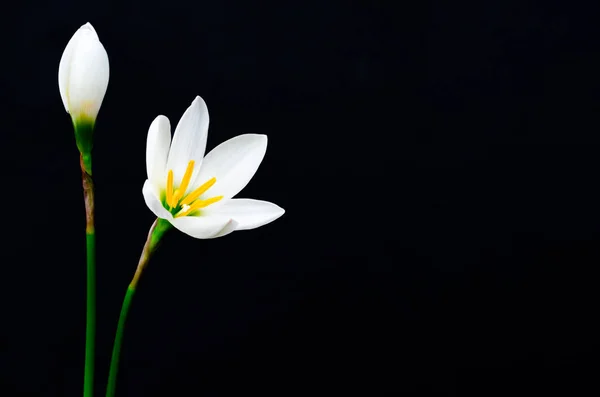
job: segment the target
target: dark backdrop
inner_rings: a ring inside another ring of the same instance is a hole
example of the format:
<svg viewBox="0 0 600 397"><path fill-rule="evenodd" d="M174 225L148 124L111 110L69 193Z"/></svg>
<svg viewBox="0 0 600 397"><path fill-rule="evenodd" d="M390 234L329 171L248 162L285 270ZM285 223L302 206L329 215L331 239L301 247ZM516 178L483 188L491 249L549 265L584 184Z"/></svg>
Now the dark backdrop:
<svg viewBox="0 0 600 397"><path fill-rule="evenodd" d="M0 396L78 396L82 390L85 312L84 213L77 152L69 120L61 103L57 83L58 63L66 43L79 26L91 21L108 52L111 70L110 84L98 118L94 154L94 176L97 188L98 310L97 349L97 395L103 395L117 316L153 217L140 192L145 178L145 140L149 124L160 113L170 118L173 127L196 94L206 99L211 117L208 148L246 131L268 134L270 143L263 164L241 196L270 200L286 209L286 215L268 226L206 242L170 232L143 277L128 320L119 377L118 396L154 396L258 394L399 395L534 395L557 391L563 395L582 395L583 389L598 390L598 294L600 221L598 175L600 168L598 11L556 1L420 2L383 2L317 1L73 2L18 2L4 10L2 26L0 167L3 216L0 261Z"/></svg>

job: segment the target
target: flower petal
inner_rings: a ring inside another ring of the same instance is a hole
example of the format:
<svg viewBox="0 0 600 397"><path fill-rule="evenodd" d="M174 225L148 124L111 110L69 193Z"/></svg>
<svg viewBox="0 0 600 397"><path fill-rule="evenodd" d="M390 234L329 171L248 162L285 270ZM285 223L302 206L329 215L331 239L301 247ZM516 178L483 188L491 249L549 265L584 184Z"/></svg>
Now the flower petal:
<svg viewBox="0 0 600 397"><path fill-rule="evenodd" d="M66 111L69 112L67 96L67 90L74 48L77 47L77 43L81 36L83 30L89 30L91 34L98 36L91 24L87 23L80 27L71 38L67 44L60 59L58 77L59 89L62 101Z"/></svg>
<svg viewBox="0 0 600 397"><path fill-rule="evenodd" d="M72 56L74 47L76 47L76 42L80 36L80 32L83 28L88 29L92 26L89 23L80 27L70 39L65 48L61 57L59 65L58 79L59 89L62 101L66 111L69 112L67 96L67 88L69 77ZM91 29L93 30L93 26Z"/></svg>
<svg viewBox="0 0 600 397"><path fill-rule="evenodd" d="M171 221L172 225L181 231L195 238L202 239L209 239L223 236L232 232L235 230L236 222L229 217L221 215L206 215L204 216L186 216L175 218Z"/></svg>
<svg viewBox="0 0 600 397"><path fill-rule="evenodd" d="M207 215L225 215L235 220L238 224L235 230L247 230L259 227L269 223L279 218L285 213L284 209L271 202L249 199L231 199L214 211L210 211L210 207L207 208Z"/></svg>
<svg viewBox="0 0 600 397"><path fill-rule="evenodd" d="M173 170L174 175L175 187L177 187L183 176L190 160L195 160L195 171L192 175L192 181L197 173L202 161L205 152L209 120L209 114L205 101L198 95L192 103L184 113L176 127L167 161L167 170Z"/></svg>
<svg viewBox="0 0 600 397"><path fill-rule="evenodd" d="M150 180L146 180L143 187L142 192L147 206L157 217L171 221L173 218L172 214L164 208L160 200L157 190Z"/></svg>
<svg viewBox="0 0 600 397"><path fill-rule="evenodd" d="M215 235L210 238L215 238L222 237L231 233L236 230L237 230L237 223L235 220L231 219L221 231Z"/></svg>
<svg viewBox="0 0 600 397"><path fill-rule="evenodd" d="M202 183L216 176L216 182L200 199L222 195L225 199L220 202L213 205L220 206L225 204L226 200L234 196L245 187L255 173L263 159L266 152L267 144L267 136L258 134L244 134L235 137L224 142L215 148L204 158L202 166L196 180L198 183Z"/></svg>
<svg viewBox="0 0 600 397"><path fill-rule="evenodd" d="M161 186L166 183L166 168L167 158L171 141L170 123L167 117L160 115L152 122L149 128L147 140L146 155L146 163L148 178L154 186Z"/></svg>
<svg viewBox="0 0 600 397"><path fill-rule="evenodd" d="M95 120L106 92L109 79L109 63L107 53L100 41L97 34L91 24L87 23L78 30L67 44L59 65L59 88L65 109L74 117L84 116Z"/></svg>

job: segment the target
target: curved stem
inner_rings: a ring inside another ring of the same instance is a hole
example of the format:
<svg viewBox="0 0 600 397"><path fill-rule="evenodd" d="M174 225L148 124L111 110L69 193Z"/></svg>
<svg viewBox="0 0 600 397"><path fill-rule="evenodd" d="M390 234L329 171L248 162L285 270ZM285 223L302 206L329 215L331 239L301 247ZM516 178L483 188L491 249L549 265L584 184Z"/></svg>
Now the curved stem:
<svg viewBox="0 0 600 397"><path fill-rule="evenodd" d="M152 254L156 250L161 239L164 234L170 227L168 221L161 219L157 219L153 224L150 229L147 240L145 244L134 276L128 287L122 306L116 332L111 361L107 386L106 397L114 397L116 389L116 384L120 354L126 320L134 293L142 273L149 261Z"/></svg>
<svg viewBox="0 0 600 397"><path fill-rule="evenodd" d="M86 299L87 303L86 314L86 338L85 359L84 382L84 397L93 397L94 391L94 372L95 350L96 301L96 281L95 258L95 239L94 216L94 188L91 175L87 172L84 164L83 155L80 161L82 172L82 178L86 215L86 246L87 278Z"/></svg>
<svg viewBox="0 0 600 397"><path fill-rule="evenodd" d="M133 296L136 289L129 286L126 293L122 306L119 318L115 337L109 373L106 397L112 397L115 395L116 381L118 370L120 353L126 319Z"/></svg>

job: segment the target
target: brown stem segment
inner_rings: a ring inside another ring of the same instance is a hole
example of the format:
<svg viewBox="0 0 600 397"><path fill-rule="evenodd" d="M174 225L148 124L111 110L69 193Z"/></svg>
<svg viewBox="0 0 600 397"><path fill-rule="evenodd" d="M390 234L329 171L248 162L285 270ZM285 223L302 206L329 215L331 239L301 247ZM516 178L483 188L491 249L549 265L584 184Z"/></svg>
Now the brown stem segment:
<svg viewBox="0 0 600 397"><path fill-rule="evenodd" d="M141 254L135 273L131 282L130 283L129 288L135 289L143 271L149 262L151 256L158 247L160 241L165 232L171 227L170 223L163 219L157 218L150 228L147 239Z"/></svg>
<svg viewBox="0 0 600 397"><path fill-rule="evenodd" d="M83 156L80 156L80 163L82 174L82 180L83 186L85 207L86 213L86 234L95 234L94 219L94 186L92 178L90 174L86 170Z"/></svg>
<svg viewBox="0 0 600 397"><path fill-rule="evenodd" d="M129 287L135 289L142 273L148 263L151 256L152 250L151 243L152 239L152 235L157 225L158 218L152 225L149 231L147 239L144 246L134 275Z"/></svg>
<svg viewBox="0 0 600 397"><path fill-rule="evenodd" d="M86 299L87 303L86 314L86 340L84 382L84 397L93 397L94 391L95 347L96 297L95 244L94 211L94 188L88 165L91 164L91 155L87 156L87 166L83 153L80 158L86 215L86 244L87 270Z"/></svg>

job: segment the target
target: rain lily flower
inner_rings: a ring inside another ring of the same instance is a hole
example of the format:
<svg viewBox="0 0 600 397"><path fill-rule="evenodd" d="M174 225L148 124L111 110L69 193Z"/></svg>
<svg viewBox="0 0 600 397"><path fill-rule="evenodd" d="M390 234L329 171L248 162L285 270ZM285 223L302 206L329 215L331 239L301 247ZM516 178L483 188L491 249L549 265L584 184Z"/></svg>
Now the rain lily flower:
<svg viewBox="0 0 600 397"><path fill-rule="evenodd" d="M107 89L109 78L109 63L106 51L92 25L88 23L79 28L69 41L63 53L59 66L59 74L58 78L60 93L65 109L71 116L74 122L94 122L98 113Z"/></svg>
<svg viewBox="0 0 600 397"><path fill-rule="evenodd" d="M267 136L257 134L246 134L235 137L219 145L204 158L207 139L209 116L205 102L198 95L182 116L175 130L172 141L170 122L165 116L157 116L150 126L147 139L146 156L147 178L142 190L145 201L150 210L158 217L151 227L134 275L125 295L114 341L106 397L115 396L119 359L126 318L141 275L165 232L174 227L195 238L208 239L224 236L236 230L254 229L271 222L283 215L285 210L272 203L258 200L232 198L244 188L256 172L266 153Z"/></svg>
<svg viewBox="0 0 600 397"><path fill-rule="evenodd" d="M79 28L69 41L63 53L59 64L58 79L60 95L66 111L70 114L75 133L76 143L80 153L80 161L86 213L87 282L86 343L84 383L84 397L93 397L94 383L95 327L95 239L94 216L94 193L92 175L92 158L93 134L96 118L108 86L109 74L109 63L107 54L91 24L87 23Z"/></svg>
<svg viewBox="0 0 600 397"><path fill-rule="evenodd" d="M253 229L271 222L283 215L285 211L273 203L258 200L233 198L246 186L257 170L265 155L267 146L267 136L258 134L242 134L219 145L204 157L206 145L209 121L208 109L204 101L198 95L183 115L175 130L172 142L169 120L164 116L158 116L149 127L146 153L147 179L142 189L146 204L157 217L165 220L181 231L195 238L204 239L220 237L237 230Z"/></svg>
<svg viewBox="0 0 600 397"><path fill-rule="evenodd" d="M59 65L58 79L60 94L66 111L70 114L74 127L77 146L82 156L82 165L87 173L91 174L91 162L92 140L95 122L107 89L109 78L109 62L107 54L96 32L90 23L86 23L77 30L68 43L62 55Z"/></svg>

